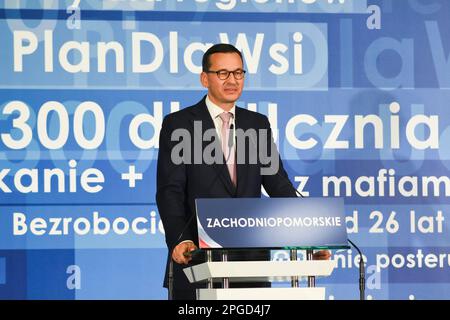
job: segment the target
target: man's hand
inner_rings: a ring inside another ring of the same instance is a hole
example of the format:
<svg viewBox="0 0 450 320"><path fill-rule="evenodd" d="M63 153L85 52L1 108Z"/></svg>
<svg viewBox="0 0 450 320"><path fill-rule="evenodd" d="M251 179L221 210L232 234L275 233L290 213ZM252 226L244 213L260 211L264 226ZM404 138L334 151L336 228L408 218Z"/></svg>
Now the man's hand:
<svg viewBox="0 0 450 320"><path fill-rule="evenodd" d="M189 253L197 249L197 247L193 242L189 241L187 242L183 242L177 245L174 249L172 253L172 258L175 262L179 264L183 264L187 265L192 259L192 257Z"/></svg>
<svg viewBox="0 0 450 320"><path fill-rule="evenodd" d="M313 256L313 260L329 260L331 256L331 252L328 250L319 250L321 251L314 252Z"/></svg>

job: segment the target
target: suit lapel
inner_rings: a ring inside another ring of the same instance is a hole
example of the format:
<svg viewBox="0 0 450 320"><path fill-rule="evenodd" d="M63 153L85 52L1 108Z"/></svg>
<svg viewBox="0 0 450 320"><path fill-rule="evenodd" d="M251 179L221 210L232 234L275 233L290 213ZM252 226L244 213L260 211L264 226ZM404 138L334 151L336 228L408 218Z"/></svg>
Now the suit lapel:
<svg viewBox="0 0 450 320"><path fill-rule="evenodd" d="M214 130L214 139L215 143L220 143L215 128L214 123L208 110L204 98L197 105L193 110L194 116L194 121L201 121L202 125L202 137L197 136L196 135L195 139L201 139L202 143L202 154L206 146L214 142L211 141L204 141L202 139L204 132L210 129ZM224 156L220 144L218 149L222 158L222 164L213 163L212 165L216 173L219 177L221 181L224 185L228 193L233 197L236 193L236 188L233 184L226 165Z"/></svg>

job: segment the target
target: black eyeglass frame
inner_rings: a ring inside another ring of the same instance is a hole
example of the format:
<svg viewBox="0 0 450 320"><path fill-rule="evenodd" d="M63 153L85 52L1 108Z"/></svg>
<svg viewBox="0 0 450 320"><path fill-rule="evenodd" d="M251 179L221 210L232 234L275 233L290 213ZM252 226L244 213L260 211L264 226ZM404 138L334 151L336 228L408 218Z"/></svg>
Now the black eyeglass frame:
<svg viewBox="0 0 450 320"><path fill-rule="evenodd" d="M216 71L210 70L205 71L205 73L215 73L220 80L226 80L230 77L231 72L236 80L240 80L244 79L246 71L247 70L242 69L238 69L233 71L230 71L225 69L221 69ZM236 74L236 72L241 72L241 76L237 77ZM224 72L226 72L226 76L224 77L222 76L221 78L220 74L223 74L224 76Z"/></svg>

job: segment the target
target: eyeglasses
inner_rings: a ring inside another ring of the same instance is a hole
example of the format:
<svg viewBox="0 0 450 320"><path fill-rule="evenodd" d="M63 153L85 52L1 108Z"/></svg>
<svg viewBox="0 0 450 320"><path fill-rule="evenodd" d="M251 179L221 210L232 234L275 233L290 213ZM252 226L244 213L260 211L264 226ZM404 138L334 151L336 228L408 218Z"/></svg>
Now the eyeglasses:
<svg viewBox="0 0 450 320"><path fill-rule="evenodd" d="M216 71L209 70L204 72L209 73L216 73L216 74L220 80L224 80L228 79L231 73L232 73L234 77L236 80L240 80L244 78L246 71L242 69L238 69L234 71L230 71L223 69Z"/></svg>

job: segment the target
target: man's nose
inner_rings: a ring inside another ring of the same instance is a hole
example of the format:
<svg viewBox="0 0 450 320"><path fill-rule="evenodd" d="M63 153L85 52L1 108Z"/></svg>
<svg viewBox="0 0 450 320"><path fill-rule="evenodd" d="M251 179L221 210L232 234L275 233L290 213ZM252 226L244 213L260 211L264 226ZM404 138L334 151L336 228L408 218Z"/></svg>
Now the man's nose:
<svg viewBox="0 0 450 320"><path fill-rule="evenodd" d="M230 72L229 76L227 80L229 81L227 82L236 83L237 83L238 80L236 80L234 73Z"/></svg>

